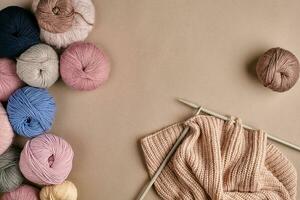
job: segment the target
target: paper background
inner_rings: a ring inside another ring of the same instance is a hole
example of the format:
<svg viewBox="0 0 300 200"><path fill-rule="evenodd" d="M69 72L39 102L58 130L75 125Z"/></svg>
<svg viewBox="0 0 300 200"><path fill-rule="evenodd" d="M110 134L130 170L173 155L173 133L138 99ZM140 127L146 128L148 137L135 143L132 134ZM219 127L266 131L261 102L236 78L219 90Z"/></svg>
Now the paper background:
<svg viewBox="0 0 300 200"><path fill-rule="evenodd" d="M185 119L192 114L192 110L176 102L175 97L187 98L218 112L241 117L246 123L263 129L272 134L300 145L300 81L291 91L284 93L276 93L263 87L257 80L254 69L258 56L269 48L278 46L288 49L300 59L300 2L296 0L283 1L275 0L230 1L192 0L94 0L97 12L95 28L88 39L104 49L112 60L112 71L110 79L103 87L91 92L80 92L70 89L60 81L50 89L57 102L58 111L54 127L52 132L63 137L72 144L76 157L70 179L79 187L79 200L98 199L133 199L146 181L148 177L139 145L140 138L171 123ZM300 170L300 153L279 145L277 145L295 165ZM30 0L0 0L0 9L10 5L18 5L30 7ZM153 190L148 194L147 199L159 199Z"/></svg>

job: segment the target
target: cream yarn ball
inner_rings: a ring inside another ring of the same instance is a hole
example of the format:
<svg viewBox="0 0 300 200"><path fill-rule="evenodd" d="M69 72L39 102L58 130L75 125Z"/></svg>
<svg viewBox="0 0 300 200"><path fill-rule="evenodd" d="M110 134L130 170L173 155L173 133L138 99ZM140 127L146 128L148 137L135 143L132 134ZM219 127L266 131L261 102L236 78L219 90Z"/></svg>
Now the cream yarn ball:
<svg viewBox="0 0 300 200"><path fill-rule="evenodd" d="M48 88L56 82L59 77L59 59L57 54L55 50L51 47L45 44L38 44L31 47L27 50L17 59L17 63L16 67L17 69L17 73L21 80L22 80L30 86L44 88Z"/></svg>
<svg viewBox="0 0 300 200"><path fill-rule="evenodd" d="M77 189L75 185L71 182L69 181L65 181L61 184L57 185L44 186L40 192L40 199L43 200L76 200L77 198Z"/></svg>
<svg viewBox="0 0 300 200"><path fill-rule="evenodd" d="M33 0L32 9L36 16L39 24L41 28L40 32L40 36L42 40L51 45L57 48L66 47L70 44L77 41L82 41L86 39L89 33L93 28L95 20L95 8L93 2L90 0Z"/></svg>

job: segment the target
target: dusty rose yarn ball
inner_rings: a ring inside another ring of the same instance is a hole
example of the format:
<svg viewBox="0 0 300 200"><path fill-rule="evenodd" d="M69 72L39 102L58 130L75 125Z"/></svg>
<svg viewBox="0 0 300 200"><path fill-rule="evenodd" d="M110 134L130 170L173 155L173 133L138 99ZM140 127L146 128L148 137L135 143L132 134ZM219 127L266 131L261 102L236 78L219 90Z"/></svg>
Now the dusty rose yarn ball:
<svg viewBox="0 0 300 200"><path fill-rule="evenodd" d="M0 58L0 101L7 101L9 96L16 90L22 86L24 84L23 83L17 75L16 72L16 65L15 61L12 60L7 58Z"/></svg>
<svg viewBox="0 0 300 200"><path fill-rule="evenodd" d="M95 8L93 2L90 0L33 0L32 7L37 19L41 29L41 33L40 36L42 40L51 45L57 48L66 47L70 44L77 41L82 41L87 38L88 35L93 28L93 25L95 21Z"/></svg>
<svg viewBox="0 0 300 200"><path fill-rule="evenodd" d="M280 48L272 48L266 52L260 57L256 66L256 71L259 79L263 84L266 87L278 92L283 92L288 90L294 86L299 78L300 67L298 60L294 54L287 50Z"/></svg>
<svg viewBox="0 0 300 200"><path fill-rule="evenodd" d="M0 155L4 153L12 143L14 135L14 133L9 121L8 118L6 111L0 102Z"/></svg>
<svg viewBox="0 0 300 200"><path fill-rule="evenodd" d="M53 185L60 184L64 182L68 176L72 168L72 164L74 153L69 143L60 137L50 134L44 134L39 136L28 141L25 145L21 153L19 165L22 173L27 179L34 183L41 185Z"/></svg>
<svg viewBox="0 0 300 200"><path fill-rule="evenodd" d="M10 192L6 193L2 196L1 200L39 200L39 190L36 188L28 185L24 185Z"/></svg>
<svg viewBox="0 0 300 200"><path fill-rule="evenodd" d="M85 42L78 42L72 44L65 50L61 56L60 61L60 70L61 76L64 82L68 85L75 89L80 90L92 90L98 87L104 83L108 79L110 71L110 66L109 61L104 51L98 48L93 44Z"/></svg>

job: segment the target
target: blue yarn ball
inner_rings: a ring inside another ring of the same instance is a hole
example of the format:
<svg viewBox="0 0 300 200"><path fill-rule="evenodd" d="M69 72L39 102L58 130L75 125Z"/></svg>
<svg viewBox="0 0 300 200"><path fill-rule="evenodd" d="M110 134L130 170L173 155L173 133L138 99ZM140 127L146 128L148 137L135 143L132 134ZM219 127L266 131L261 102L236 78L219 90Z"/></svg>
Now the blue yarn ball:
<svg viewBox="0 0 300 200"><path fill-rule="evenodd" d="M14 6L10 6L0 11L0 57L7 57L14 58L18 56L22 53L27 49L33 45L39 43L40 39L39 37L40 33L39 27L37 21L35 17L31 12L20 7Z"/></svg>
<svg viewBox="0 0 300 200"><path fill-rule="evenodd" d="M50 94L47 89L37 88L27 86L19 89L9 97L7 108L8 117L12 127L17 134L27 137L31 138L46 132L52 127L53 121L55 116L56 108L55 100Z"/></svg>

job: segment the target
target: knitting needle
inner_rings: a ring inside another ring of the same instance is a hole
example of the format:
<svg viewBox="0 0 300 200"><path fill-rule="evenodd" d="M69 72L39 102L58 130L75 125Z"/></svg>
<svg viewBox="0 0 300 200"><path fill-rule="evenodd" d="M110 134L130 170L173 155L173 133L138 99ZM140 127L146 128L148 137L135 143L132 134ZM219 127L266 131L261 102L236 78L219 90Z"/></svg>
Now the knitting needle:
<svg viewBox="0 0 300 200"><path fill-rule="evenodd" d="M200 107L202 108L202 112L212 116L214 116L221 119L228 121L230 118L212 111L198 105L192 102L181 98L177 98L178 101L193 108L197 109ZM268 138L271 140L286 146L300 152L300 147L297 145L291 143L287 141L281 139L275 136L274 136L267 134ZM243 125L244 128L251 130L256 130L256 129L252 127L247 125Z"/></svg>
<svg viewBox="0 0 300 200"><path fill-rule="evenodd" d="M140 193L137 198L137 200L143 200L151 188L154 183L161 173L164 168L168 163L171 158L185 137L189 130L189 126L186 126L181 133L173 146L155 173L151 179L148 183L143 189ZM202 107L197 107L197 112L193 115L197 115L202 111Z"/></svg>

